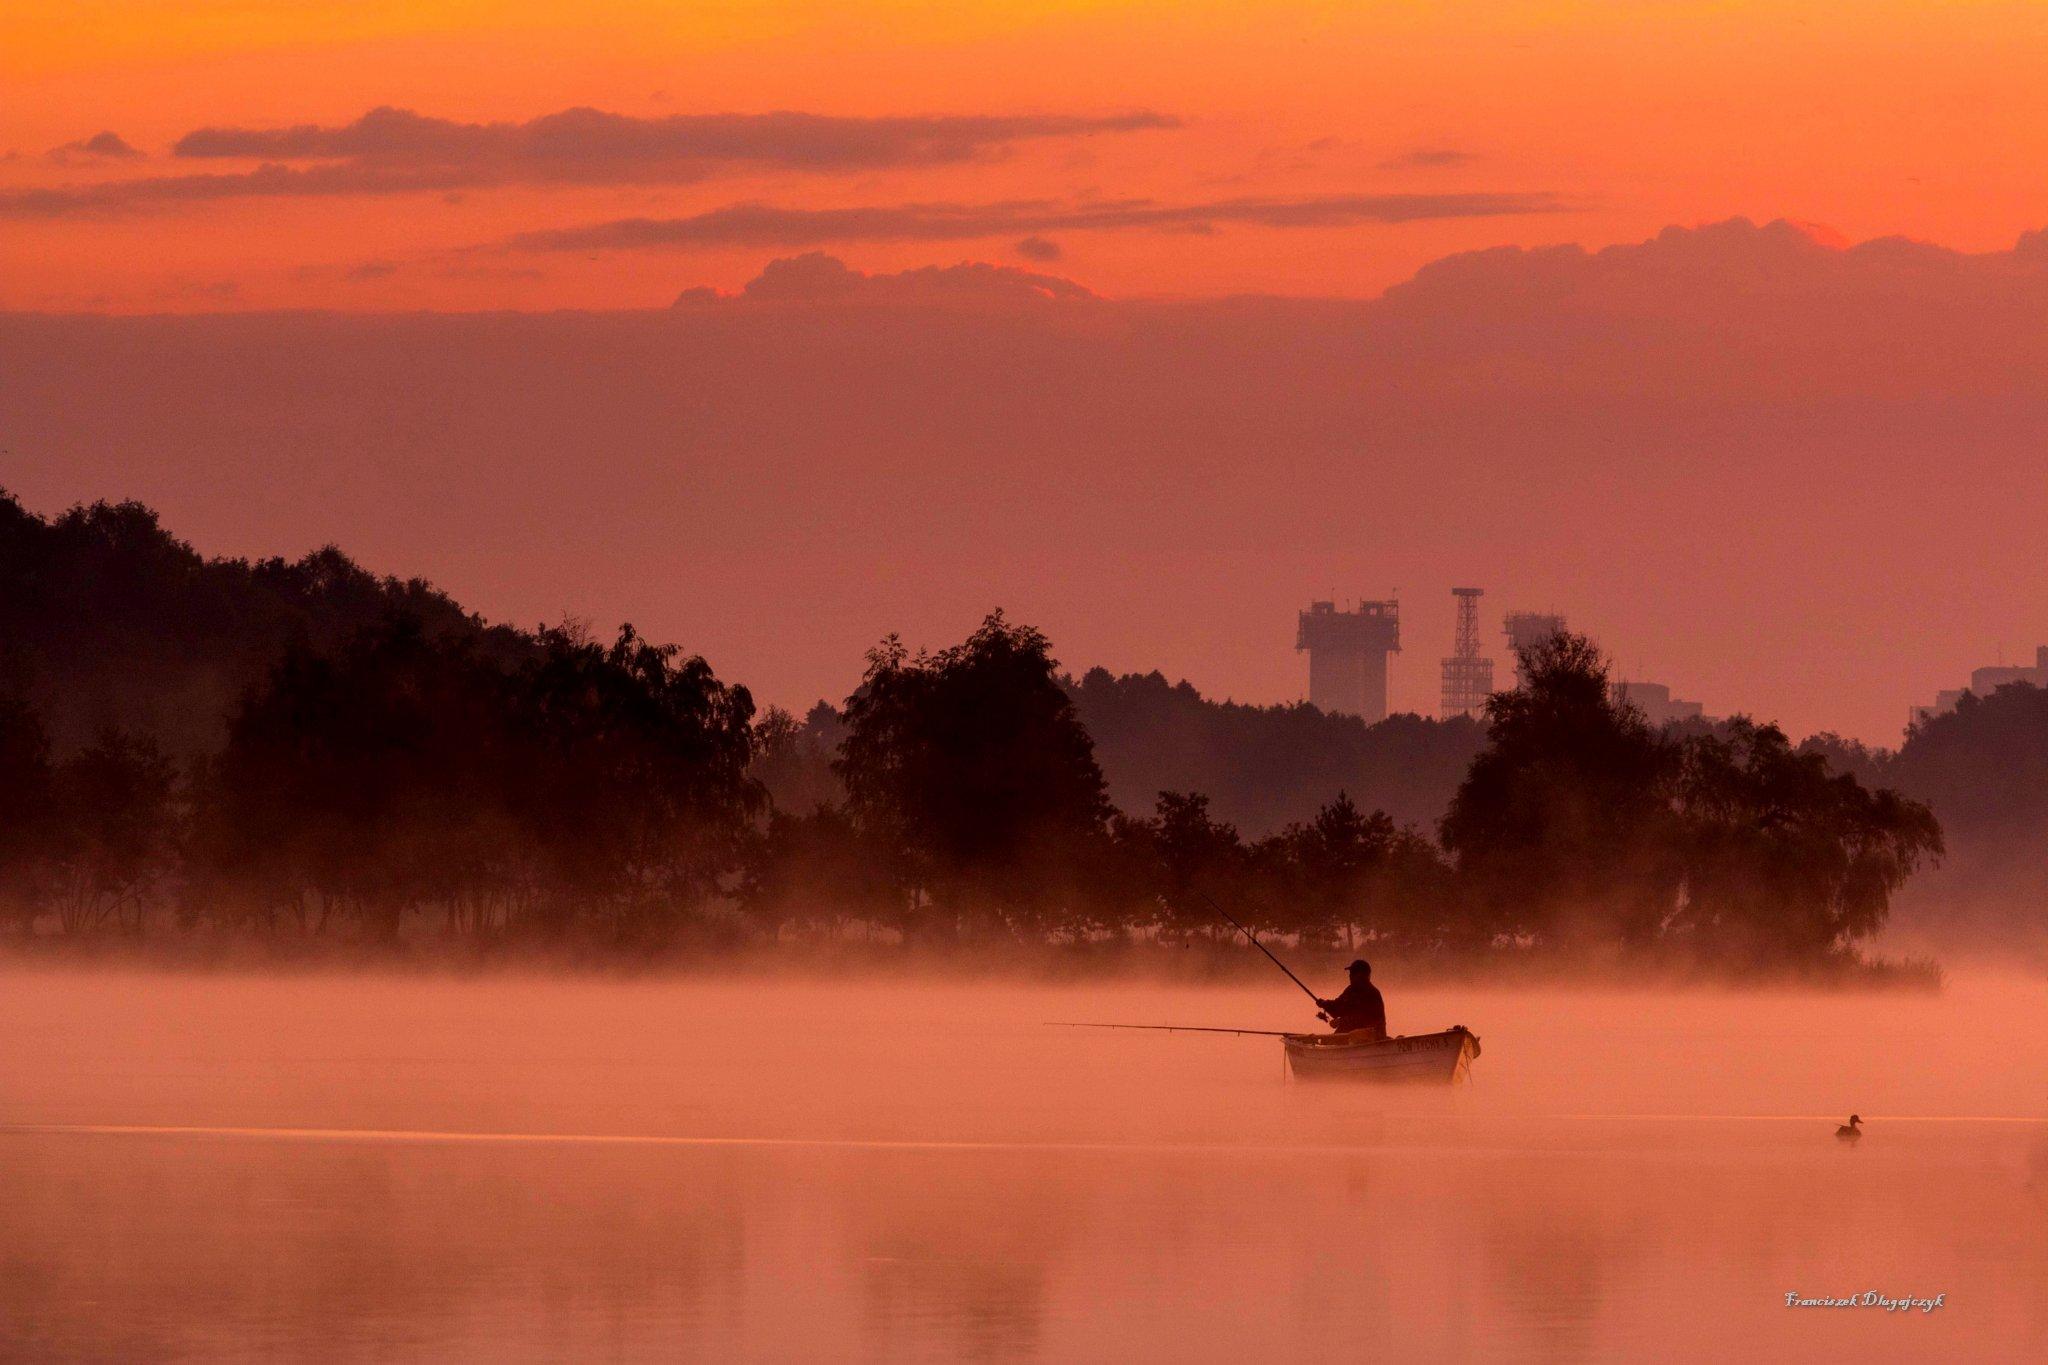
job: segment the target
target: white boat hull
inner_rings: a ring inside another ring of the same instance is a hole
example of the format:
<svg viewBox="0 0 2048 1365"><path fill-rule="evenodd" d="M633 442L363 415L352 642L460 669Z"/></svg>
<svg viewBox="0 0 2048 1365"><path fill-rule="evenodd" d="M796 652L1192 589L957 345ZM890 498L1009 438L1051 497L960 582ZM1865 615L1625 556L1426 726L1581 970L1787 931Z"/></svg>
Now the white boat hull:
<svg viewBox="0 0 2048 1365"><path fill-rule="evenodd" d="M1479 1039L1460 1025L1441 1033L1374 1040L1362 1032L1320 1035L1305 1034L1284 1036L1283 1045L1292 1076L1304 1080L1336 1079L1381 1082L1412 1082L1456 1085L1468 1079L1471 1061L1480 1054Z"/></svg>

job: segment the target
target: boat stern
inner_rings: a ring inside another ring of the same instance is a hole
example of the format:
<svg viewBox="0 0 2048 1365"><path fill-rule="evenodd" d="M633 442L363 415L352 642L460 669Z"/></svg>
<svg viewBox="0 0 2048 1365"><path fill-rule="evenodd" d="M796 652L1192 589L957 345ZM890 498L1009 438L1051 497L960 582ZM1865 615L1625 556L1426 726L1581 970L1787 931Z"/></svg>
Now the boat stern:
<svg viewBox="0 0 2048 1365"><path fill-rule="evenodd" d="M1480 1053L1479 1038L1461 1024L1438 1033L1375 1039L1354 1034L1288 1035L1282 1041L1291 1075L1302 1080L1341 1079L1380 1082L1413 1082L1456 1085L1469 1079L1470 1064Z"/></svg>

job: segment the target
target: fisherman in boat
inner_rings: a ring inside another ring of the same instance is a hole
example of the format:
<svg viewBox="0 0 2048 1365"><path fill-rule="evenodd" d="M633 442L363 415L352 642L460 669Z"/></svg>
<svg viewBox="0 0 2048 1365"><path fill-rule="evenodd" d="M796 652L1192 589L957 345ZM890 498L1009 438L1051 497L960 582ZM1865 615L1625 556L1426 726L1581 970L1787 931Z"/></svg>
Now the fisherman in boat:
<svg viewBox="0 0 2048 1365"><path fill-rule="evenodd" d="M1336 1032L1343 1033L1364 1030L1380 1040L1386 1037L1384 1002L1380 992L1370 981L1370 964L1361 959L1353 962L1349 968L1349 985L1337 998L1326 1000L1318 998L1317 1003Z"/></svg>

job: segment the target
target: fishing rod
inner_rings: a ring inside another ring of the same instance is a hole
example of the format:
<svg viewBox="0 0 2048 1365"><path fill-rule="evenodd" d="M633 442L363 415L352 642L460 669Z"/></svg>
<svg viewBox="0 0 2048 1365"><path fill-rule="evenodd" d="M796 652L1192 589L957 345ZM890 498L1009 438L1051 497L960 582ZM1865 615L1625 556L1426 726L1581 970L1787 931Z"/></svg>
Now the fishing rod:
<svg viewBox="0 0 2048 1365"><path fill-rule="evenodd" d="M1111 1029L1206 1032L1256 1036L1295 1036L1285 1031L1248 1029L1206 1026L1155 1025L1138 1024L1055 1021L1048 1021L1045 1026L1084 1027Z"/></svg>
<svg viewBox="0 0 2048 1365"><path fill-rule="evenodd" d="M1197 894L1224 919L1240 932L1295 984L1317 1004L1320 1012L1323 1001L1247 928L1204 891L1196 890Z"/></svg>

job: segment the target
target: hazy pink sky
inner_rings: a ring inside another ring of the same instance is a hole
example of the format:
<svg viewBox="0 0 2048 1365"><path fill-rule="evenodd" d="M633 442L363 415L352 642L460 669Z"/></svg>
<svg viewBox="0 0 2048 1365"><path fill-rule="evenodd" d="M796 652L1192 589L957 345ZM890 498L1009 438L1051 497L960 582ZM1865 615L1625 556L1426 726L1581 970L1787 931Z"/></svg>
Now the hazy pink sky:
<svg viewBox="0 0 2048 1365"><path fill-rule="evenodd" d="M2047 533L2048 255L2037 237L2010 251L1969 255L1892 240L1843 249L1793 227L1731 223L1604 251L1489 252L1440 262L1377 301L1106 302L1048 280L984 268L871 277L816 257L771 268L750 294L642 312L463 315L256 314L158 319L0 317L0 411L6 483L43 511L94 496L138 496L209 552L294 554L336 540L378 570L426 574L489 615L529 623L574 612L679 641L781 704L846 695L865 649L890 630L931 646L958 640L993 605L1049 630L1069 666L1168 671L1216 695L1275 702L1303 694L1292 614L1311 597L1401 596L1408 644L1393 670L1397 707L1433 710L1455 583L1483 586L1489 643L1506 608L1557 608L1611 648L1624 672L1729 710L1894 742L1910 705L2048 637L2039 549Z"/></svg>
<svg viewBox="0 0 2048 1365"><path fill-rule="evenodd" d="M2009 4L1513 1L1483 6L1055 0L1032 4L766 3L567 5L546 0L26 1L0 24L0 481L44 511L90 497L143 497L207 551L287 555L336 540L380 570L425 573L488 614L529 622L573 611L680 640L776 702L843 696L881 633L943 644L996 604L1051 631L1068 663L1184 674L1209 692L1268 702L1301 695L1292 613L1311 597L1401 595L1408 627L1395 704L1432 709L1454 583L1483 585L1490 642L1502 609L1556 607L1611 646L1623 670L1707 703L1892 741L1909 705L2048 638L2042 450L2048 418L2048 212L2037 170L2048 156L2048 6Z"/></svg>

